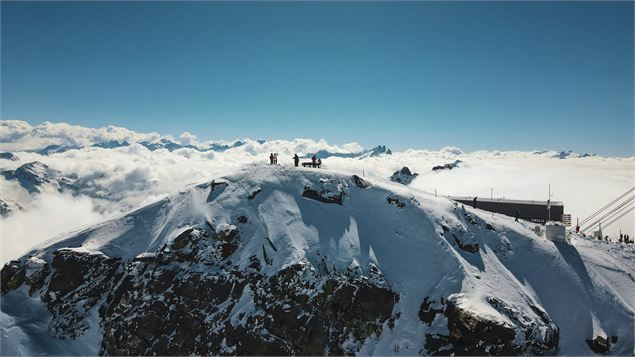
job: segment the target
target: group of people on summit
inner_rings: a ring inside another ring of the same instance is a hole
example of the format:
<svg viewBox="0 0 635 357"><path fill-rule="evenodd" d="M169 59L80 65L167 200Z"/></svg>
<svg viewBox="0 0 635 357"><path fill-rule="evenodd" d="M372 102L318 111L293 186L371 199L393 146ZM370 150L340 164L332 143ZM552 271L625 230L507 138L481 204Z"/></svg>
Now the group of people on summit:
<svg viewBox="0 0 635 357"><path fill-rule="evenodd" d="M302 163L303 168L304 167L308 167L321 168L322 166L322 162L321 158L317 158L314 154L311 159L311 162L306 162ZM277 161L278 153L270 153L269 160L270 158L270 164L273 165L277 165L278 163ZM299 166L300 158L296 153L293 158L294 162L294 166L297 167Z"/></svg>

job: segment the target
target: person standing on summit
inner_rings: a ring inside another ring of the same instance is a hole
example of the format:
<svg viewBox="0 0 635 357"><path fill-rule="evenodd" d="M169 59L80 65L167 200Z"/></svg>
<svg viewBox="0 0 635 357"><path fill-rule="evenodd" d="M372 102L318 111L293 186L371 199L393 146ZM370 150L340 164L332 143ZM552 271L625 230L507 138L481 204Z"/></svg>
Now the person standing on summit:
<svg viewBox="0 0 635 357"><path fill-rule="evenodd" d="M269 156L270 160L270 165L273 165L274 163L274 157L273 153L270 153L270 158Z"/></svg>
<svg viewBox="0 0 635 357"><path fill-rule="evenodd" d="M315 155L315 153L312 157L312 166L315 168L317 165L316 161L317 159Z"/></svg>
<svg viewBox="0 0 635 357"><path fill-rule="evenodd" d="M473 208L476 209L477 207L477 197L475 196L473 200Z"/></svg>
<svg viewBox="0 0 635 357"><path fill-rule="evenodd" d="M296 153L293 158L295 167L298 167L299 163L299 159L300 160L297 154L298 153Z"/></svg>

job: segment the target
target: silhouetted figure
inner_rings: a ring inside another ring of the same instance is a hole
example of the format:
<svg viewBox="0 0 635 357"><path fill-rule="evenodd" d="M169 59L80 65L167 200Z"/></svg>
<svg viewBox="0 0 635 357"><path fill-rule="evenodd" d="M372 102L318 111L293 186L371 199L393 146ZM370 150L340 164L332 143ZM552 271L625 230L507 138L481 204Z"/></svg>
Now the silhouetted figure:
<svg viewBox="0 0 635 357"><path fill-rule="evenodd" d="M519 210L516 210L515 217L515 221L518 222L519 220Z"/></svg>
<svg viewBox="0 0 635 357"><path fill-rule="evenodd" d="M620 231L619 242L622 243L623 241L623 235Z"/></svg>
<svg viewBox="0 0 635 357"><path fill-rule="evenodd" d="M313 155L312 158L311 157L313 167L316 167L317 164L316 163L317 159L315 155Z"/></svg>
<svg viewBox="0 0 635 357"><path fill-rule="evenodd" d="M317 167L320 168L321 168L322 162L321 158L317 160Z"/></svg>
<svg viewBox="0 0 635 357"><path fill-rule="evenodd" d="M273 165L274 163L274 157L273 153L270 153L270 158L269 156L270 160L270 165Z"/></svg>
<svg viewBox="0 0 635 357"><path fill-rule="evenodd" d="M477 197L475 196L473 200L473 208L476 209L477 207Z"/></svg>
<svg viewBox="0 0 635 357"><path fill-rule="evenodd" d="M299 159L300 160L297 154L295 154L293 158L295 167L298 167L299 163Z"/></svg>

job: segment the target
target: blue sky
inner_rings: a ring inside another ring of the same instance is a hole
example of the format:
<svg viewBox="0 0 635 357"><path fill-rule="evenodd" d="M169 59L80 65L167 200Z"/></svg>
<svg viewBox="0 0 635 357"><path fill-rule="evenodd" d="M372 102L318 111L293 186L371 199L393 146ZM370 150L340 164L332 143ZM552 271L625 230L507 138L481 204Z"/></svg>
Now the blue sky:
<svg viewBox="0 0 635 357"><path fill-rule="evenodd" d="M35 124L45 121L60 121L91 127L118 125L142 132L155 131L177 135L184 130L195 133L200 139L262 138L267 139L306 137L337 143L356 141L366 146L385 144L397 150L413 147L434 149L453 144L467 151L482 149L566 149L610 155L633 156L633 2L537 2L412 2L390 3L274 2L270 3L186 2L77 2L27 3L1 2L1 53L2 119L20 119Z"/></svg>

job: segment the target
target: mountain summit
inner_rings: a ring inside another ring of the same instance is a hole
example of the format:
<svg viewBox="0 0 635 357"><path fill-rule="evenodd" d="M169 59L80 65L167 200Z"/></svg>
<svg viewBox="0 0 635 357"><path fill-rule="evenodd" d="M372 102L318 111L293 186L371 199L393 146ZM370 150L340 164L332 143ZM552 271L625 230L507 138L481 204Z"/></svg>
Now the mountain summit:
<svg viewBox="0 0 635 357"><path fill-rule="evenodd" d="M618 250L600 242L577 239L576 246L548 241L534 233L532 225L466 207L399 184L369 182L359 177L336 175L319 170L250 165L237 174L194 185L140 209L49 242L2 268L1 354L211 355L216 354L288 355L359 354L369 355L482 354L588 354L598 340L614 355L633 352L633 302L632 298L633 251Z"/></svg>

